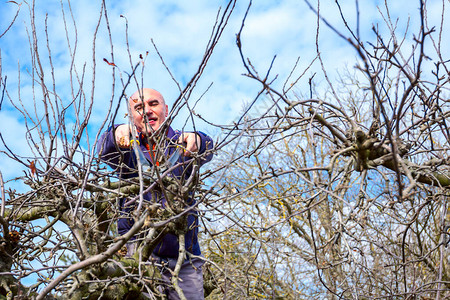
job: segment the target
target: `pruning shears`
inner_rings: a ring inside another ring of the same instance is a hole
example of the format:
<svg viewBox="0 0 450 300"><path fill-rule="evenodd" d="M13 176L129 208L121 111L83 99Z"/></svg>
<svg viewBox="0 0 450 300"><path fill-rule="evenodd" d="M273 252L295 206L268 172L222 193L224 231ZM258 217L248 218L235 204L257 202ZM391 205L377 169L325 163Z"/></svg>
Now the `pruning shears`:
<svg viewBox="0 0 450 300"><path fill-rule="evenodd" d="M183 144L179 144L177 145L175 150L170 156L166 162L167 169L168 168L170 168L174 166L178 161L182 154L185 150L184 149L186 148L187 144L186 142L181 143Z"/></svg>
<svg viewBox="0 0 450 300"><path fill-rule="evenodd" d="M176 144L176 148L175 150L166 161L165 166L167 170L175 165L176 165L179 159L185 150L187 145L186 141L181 143L182 144ZM139 146L137 146L135 148L142 164L144 165L148 165L149 163L148 159L145 156ZM130 147L134 149L133 144L134 142L138 144L139 145L139 141L138 138L133 138L133 135L130 131Z"/></svg>

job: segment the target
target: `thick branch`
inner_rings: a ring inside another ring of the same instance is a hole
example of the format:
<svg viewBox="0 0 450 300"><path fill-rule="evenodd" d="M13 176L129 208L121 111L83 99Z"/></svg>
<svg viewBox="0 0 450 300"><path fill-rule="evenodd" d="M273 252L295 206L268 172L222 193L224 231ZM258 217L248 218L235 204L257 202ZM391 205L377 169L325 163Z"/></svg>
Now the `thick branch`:
<svg viewBox="0 0 450 300"><path fill-rule="evenodd" d="M41 292L36 299L38 300L42 299L54 288L62 281L74 272L78 270L83 269L91 265L104 262L125 245L126 242L139 231L144 224L146 218L148 214L147 210L142 216L125 235L123 235L119 241L109 247L105 252L91 257L85 260L75 264L71 266L63 272L45 288Z"/></svg>

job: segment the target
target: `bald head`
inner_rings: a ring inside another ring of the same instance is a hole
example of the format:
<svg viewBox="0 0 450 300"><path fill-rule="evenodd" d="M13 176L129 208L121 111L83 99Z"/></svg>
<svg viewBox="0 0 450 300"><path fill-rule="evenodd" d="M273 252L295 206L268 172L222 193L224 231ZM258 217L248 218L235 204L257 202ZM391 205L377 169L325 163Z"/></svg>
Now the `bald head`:
<svg viewBox="0 0 450 300"><path fill-rule="evenodd" d="M147 88L143 88L143 89L136 91L128 100L133 120L136 127L139 131L145 134L150 134L158 129L165 120L168 114L168 108L161 93L153 89Z"/></svg>

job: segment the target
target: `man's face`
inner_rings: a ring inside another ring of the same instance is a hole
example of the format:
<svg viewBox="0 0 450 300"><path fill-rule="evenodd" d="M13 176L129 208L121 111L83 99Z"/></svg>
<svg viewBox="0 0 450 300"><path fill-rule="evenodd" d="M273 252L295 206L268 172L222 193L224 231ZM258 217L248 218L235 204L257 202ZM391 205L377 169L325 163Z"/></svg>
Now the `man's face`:
<svg viewBox="0 0 450 300"><path fill-rule="evenodd" d="M166 118L168 114L168 108L166 104L162 95L158 91L151 89L146 88L135 93L130 97L129 102L134 123L138 130L143 133L149 135L153 132L159 129L159 128Z"/></svg>

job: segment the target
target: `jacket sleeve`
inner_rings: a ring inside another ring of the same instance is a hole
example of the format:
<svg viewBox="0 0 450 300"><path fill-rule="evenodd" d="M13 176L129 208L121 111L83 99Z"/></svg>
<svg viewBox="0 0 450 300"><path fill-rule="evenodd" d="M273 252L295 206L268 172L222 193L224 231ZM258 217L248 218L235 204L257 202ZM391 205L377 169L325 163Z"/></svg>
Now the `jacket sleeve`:
<svg viewBox="0 0 450 300"><path fill-rule="evenodd" d="M201 140L201 146L200 144L199 154L201 155L206 153L206 155L201 158L200 164L202 165L212 160L213 155L213 151L212 150L214 145L213 142L212 138L205 134L205 133L198 131L199 132L195 132L200 136Z"/></svg>
<svg viewBox="0 0 450 300"><path fill-rule="evenodd" d="M118 173L121 178L129 178L135 173L133 160L134 162L133 156L130 150L124 150L120 149L116 146L113 127L110 127L107 131L102 134L96 145L96 150L101 160L105 162L109 166Z"/></svg>

